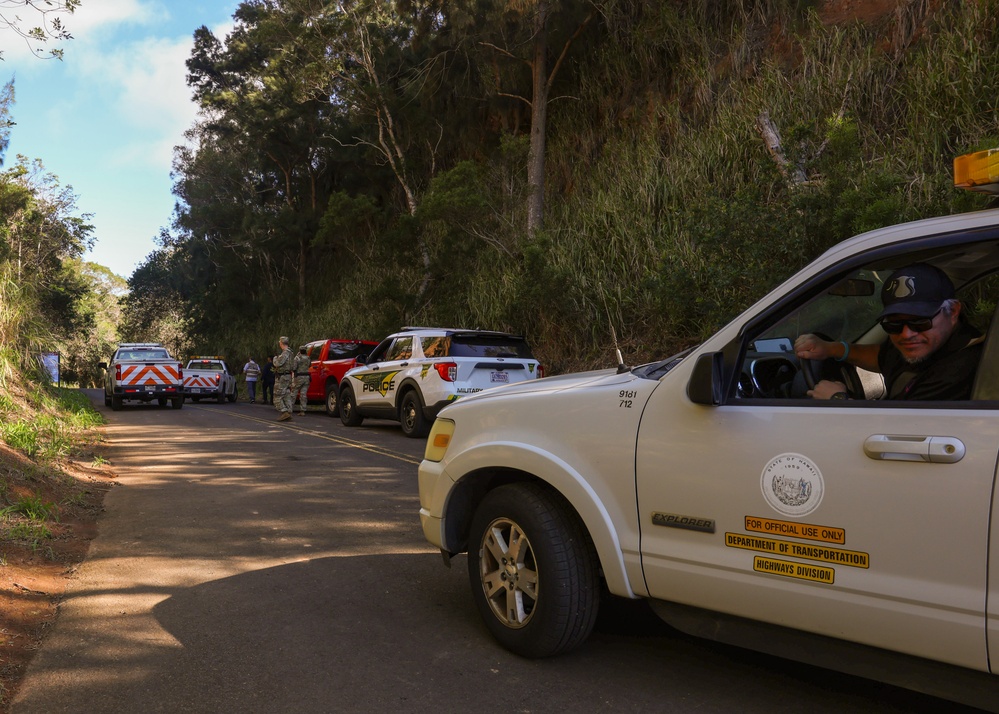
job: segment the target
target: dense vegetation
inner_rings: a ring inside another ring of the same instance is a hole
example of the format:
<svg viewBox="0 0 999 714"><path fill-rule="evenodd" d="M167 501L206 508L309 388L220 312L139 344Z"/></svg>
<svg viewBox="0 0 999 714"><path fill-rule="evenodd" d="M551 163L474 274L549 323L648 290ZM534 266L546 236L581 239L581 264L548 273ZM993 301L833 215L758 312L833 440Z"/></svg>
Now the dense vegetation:
<svg viewBox="0 0 999 714"><path fill-rule="evenodd" d="M554 371L608 361L609 319L613 322L631 361L657 355L698 339L829 246L857 232L900 221L986 206L985 199L953 190L949 165L956 154L998 145L999 2L902 1L866 21L833 21L829 3L736 0L684 3L625 0L546 2L252 0L239 5L234 31L223 41L201 28L189 64L189 83L204 112L175 160L177 219L149 260L131 277L126 322L132 335L173 339L176 346L247 353L268 349L280 332L302 341L329 335L379 337L403 324L443 324L524 331ZM543 217L536 216L538 153L544 176ZM540 123L548 144L532 141L531 125ZM783 138L779 146L763 140L767 126ZM546 117L534 111L547 90Z"/></svg>
<svg viewBox="0 0 999 714"><path fill-rule="evenodd" d="M0 176L3 347L23 355L58 348L69 380L93 384L95 364L117 338L163 340L181 356L189 350L225 352L237 363L248 353L267 354L279 333L299 342L326 336L380 337L406 323L510 329L527 334L551 373L610 361L610 324L614 324L629 362L651 358L696 341L824 249L856 232L900 221L984 207L988 199L952 189L949 164L956 154L999 145L998 1L885 0L863 4L796 0L717 0L688 3L635 0L395 0L246 0L234 13L235 27L224 39L201 27L188 63L188 82L203 112L175 157L176 220L159 237L159 249L131 276L120 316L115 276L78 260L92 236L85 217L72 217L72 196L26 158Z"/></svg>

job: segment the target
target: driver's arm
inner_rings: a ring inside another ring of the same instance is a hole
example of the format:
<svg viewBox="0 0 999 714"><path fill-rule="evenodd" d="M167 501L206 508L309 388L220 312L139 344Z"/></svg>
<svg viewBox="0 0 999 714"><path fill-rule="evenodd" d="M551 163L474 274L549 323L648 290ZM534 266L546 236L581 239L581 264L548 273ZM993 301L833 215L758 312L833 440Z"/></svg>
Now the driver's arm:
<svg viewBox="0 0 999 714"><path fill-rule="evenodd" d="M881 344L848 344L844 342L825 341L812 334L803 334L796 339L794 346L795 354L800 359L808 359L820 361L831 358L873 372L879 372L878 357Z"/></svg>

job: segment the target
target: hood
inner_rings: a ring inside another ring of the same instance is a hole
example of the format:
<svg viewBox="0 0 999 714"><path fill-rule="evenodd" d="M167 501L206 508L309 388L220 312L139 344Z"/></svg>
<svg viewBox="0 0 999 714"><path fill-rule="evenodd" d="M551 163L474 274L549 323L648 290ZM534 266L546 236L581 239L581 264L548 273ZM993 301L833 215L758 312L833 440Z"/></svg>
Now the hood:
<svg viewBox="0 0 999 714"><path fill-rule="evenodd" d="M490 388L469 396L462 397L456 404L529 393L553 393L583 389L599 386L630 383L639 377L629 372L619 373L614 369L601 370L548 377Z"/></svg>

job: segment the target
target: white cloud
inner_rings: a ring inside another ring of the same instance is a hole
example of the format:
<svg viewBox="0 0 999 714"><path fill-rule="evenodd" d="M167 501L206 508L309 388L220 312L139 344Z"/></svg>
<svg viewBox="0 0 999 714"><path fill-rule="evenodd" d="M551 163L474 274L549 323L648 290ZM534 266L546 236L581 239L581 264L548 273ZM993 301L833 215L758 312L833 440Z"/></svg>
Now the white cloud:
<svg viewBox="0 0 999 714"><path fill-rule="evenodd" d="M79 8L71 15L66 17L64 21L73 35L81 41L96 32L117 25L128 23L148 24L163 17L163 8L155 3L145 3L140 0L84 0Z"/></svg>

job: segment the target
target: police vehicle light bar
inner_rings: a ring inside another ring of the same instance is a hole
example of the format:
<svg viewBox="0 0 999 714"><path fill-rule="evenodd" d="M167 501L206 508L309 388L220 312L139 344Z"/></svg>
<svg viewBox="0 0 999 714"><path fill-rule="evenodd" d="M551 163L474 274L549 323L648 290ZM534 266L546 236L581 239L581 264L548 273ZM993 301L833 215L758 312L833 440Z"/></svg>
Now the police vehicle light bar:
<svg viewBox="0 0 999 714"><path fill-rule="evenodd" d="M973 191L999 195L999 149L992 149L958 156L954 160L954 183L956 187L962 188Z"/></svg>

